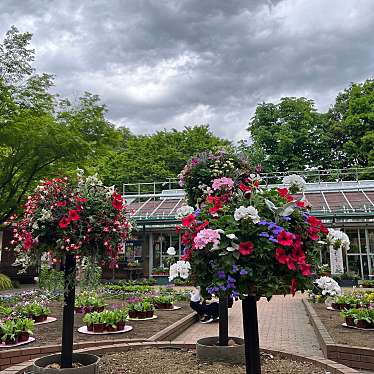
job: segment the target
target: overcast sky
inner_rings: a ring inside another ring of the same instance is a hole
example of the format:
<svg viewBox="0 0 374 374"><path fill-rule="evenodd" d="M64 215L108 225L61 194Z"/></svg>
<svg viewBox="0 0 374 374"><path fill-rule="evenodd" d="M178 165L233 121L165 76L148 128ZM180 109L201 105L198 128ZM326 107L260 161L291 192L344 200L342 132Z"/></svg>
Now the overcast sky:
<svg viewBox="0 0 374 374"><path fill-rule="evenodd" d="M364 0L154 0L0 0L0 32L2 36L13 23L22 31L31 31L34 35L32 44L37 53L35 65L37 70L56 74L56 92L74 98L84 91L98 93L109 108L108 118L115 123L126 126L136 133L148 133L165 128L181 129L187 125L209 123L215 134L232 139L248 138L246 128L257 104L264 101L277 102L282 96L303 96L315 100L318 110L325 110L333 103L337 93L354 81L361 81L374 76L374 0Z"/></svg>

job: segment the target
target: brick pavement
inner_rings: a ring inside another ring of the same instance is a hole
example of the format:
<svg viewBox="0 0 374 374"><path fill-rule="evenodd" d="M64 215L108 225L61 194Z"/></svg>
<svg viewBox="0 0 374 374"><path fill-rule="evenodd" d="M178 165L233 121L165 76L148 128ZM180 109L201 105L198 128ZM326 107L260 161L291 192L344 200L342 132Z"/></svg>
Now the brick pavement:
<svg viewBox="0 0 374 374"><path fill-rule="evenodd" d="M309 356L318 356L322 357L322 351L320 350L318 342L301 301L302 295L298 294L294 298L289 295L285 297L281 296L274 296L269 303L263 298L257 303L259 322L260 346L263 348L286 351L292 353ZM175 339L195 343L198 338L209 336L216 336L218 333L218 323L205 324L196 323ZM230 336L243 336L241 306L241 302L235 302L233 307L229 312L229 332Z"/></svg>

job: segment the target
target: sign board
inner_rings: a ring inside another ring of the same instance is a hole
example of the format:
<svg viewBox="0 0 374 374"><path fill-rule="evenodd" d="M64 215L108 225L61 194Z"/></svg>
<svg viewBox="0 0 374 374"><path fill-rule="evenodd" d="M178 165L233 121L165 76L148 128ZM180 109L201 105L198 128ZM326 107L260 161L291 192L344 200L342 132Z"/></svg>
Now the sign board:
<svg viewBox="0 0 374 374"><path fill-rule="evenodd" d="M343 274L344 272L343 256L341 246L340 248L336 250L331 245L330 247L330 260L331 274L334 275L339 274Z"/></svg>

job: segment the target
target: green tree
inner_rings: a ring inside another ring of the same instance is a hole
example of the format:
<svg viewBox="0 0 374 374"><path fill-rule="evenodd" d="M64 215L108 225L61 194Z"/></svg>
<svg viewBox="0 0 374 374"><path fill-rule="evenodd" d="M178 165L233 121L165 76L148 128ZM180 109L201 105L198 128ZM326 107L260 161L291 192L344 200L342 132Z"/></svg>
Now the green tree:
<svg viewBox="0 0 374 374"><path fill-rule="evenodd" d="M326 132L327 126L325 123L324 116L316 111L313 101L305 98L299 98L287 97L281 99L280 103L276 104L270 103L264 103L257 106L254 117L251 120L248 129L251 135L252 142L247 151L255 157L256 161L262 161L265 172L278 172L292 170L304 170L310 168L317 168L322 169L331 165L330 160L329 137Z"/></svg>
<svg viewBox="0 0 374 374"><path fill-rule="evenodd" d="M328 112L328 118L332 142L332 147L336 150L335 154L340 167L359 167L374 166L374 79L369 79L362 83L354 83L342 92L338 94L335 104Z"/></svg>

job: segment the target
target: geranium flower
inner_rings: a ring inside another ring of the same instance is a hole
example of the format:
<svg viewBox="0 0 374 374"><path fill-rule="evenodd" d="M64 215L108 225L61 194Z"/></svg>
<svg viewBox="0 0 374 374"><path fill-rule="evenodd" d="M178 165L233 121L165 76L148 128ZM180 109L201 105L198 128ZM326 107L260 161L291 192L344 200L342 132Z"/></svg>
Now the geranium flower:
<svg viewBox="0 0 374 374"><path fill-rule="evenodd" d="M188 216L184 217L181 221L183 226L186 227L190 227L192 223L194 223L196 219L197 218L193 215L195 214L189 214Z"/></svg>
<svg viewBox="0 0 374 374"><path fill-rule="evenodd" d="M239 189L245 193L248 193L252 191L252 189L248 186L242 183L240 183L239 188Z"/></svg>
<svg viewBox="0 0 374 374"><path fill-rule="evenodd" d="M246 242L241 242L239 245L239 251L241 255L246 256L252 253L254 249L254 246L252 242L248 241Z"/></svg>
<svg viewBox="0 0 374 374"><path fill-rule="evenodd" d="M122 199L121 200L115 199L112 201L112 205L115 209L120 210L122 210L123 206Z"/></svg>
<svg viewBox="0 0 374 374"><path fill-rule="evenodd" d="M288 189L286 188L277 188L277 190L280 196L282 197L286 197L289 193Z"/></svg>
<svg viewBox="0 0 374 374"><path fill-rule="evenodd" d="M24 250L28 250L32 247L33 241L32 235L30 233L26 233L24 242L23 243L23 248Z"/></svg>
<svg viewBox="0 0 374 374"><path fill-rule="evenodd" d="M293 243L293 234L288 232L284 230L277 236L278 243L284 246L291 246Z"/></svg>
<svg viewBox="0 0 374 374"><path fill-rule="evenodd" d="M77 221L81 218L80 217L77 212L76 210L69 210L69 219L72 221Z"/></svg>
<svg viewBox="0 0 374 374"><path fill-rule="evenodd" d="M79 196L75 196L75 199L77 203L84 203L88 201L88 199L86 198L80 198Z"/></svg>
<svg viewBox="0 0 374 374"><path fill-rule="evenodd" d="M58 201L57 203L57 207L61 207L66 206L66 201L65 200L63 201Z"/></svg>
<svg viewBox="0 0 374 374"><path fill-rule="evenodd" d="M234 185L234 181L231 178L223 177L222 178L216 179L213 181L212 186L213 190L219 190L223 188L226 188L230 190L232 189Z"/></svg>
<svg viewBox="0 0 374 374"><path fill-rule="evenodd" d="M66 229L69 225L71 221L71 219L65 216L63 216L59 222L59 227L62 229Z"/></svg>
<svg viewBox="0 0 374 374"><path fill-rule="evenodd" d="M255 222L255 224L260 222L260 216L259 218L258 210L253 206L243 207L245 206L241 206L235 210L234 214L234 218L237 222L238 221L242 219L251 219L254 224Z"/></svg>
<svg viewBox="0 0 374 374"><path fill-rule="evenodd" d="M196 248L198 249L202 249L207 245L211 243L216 246L219 245L220 241L220 233L216 230L208 229L204 229L198 233L194 239L194 243Z"/></svg>

